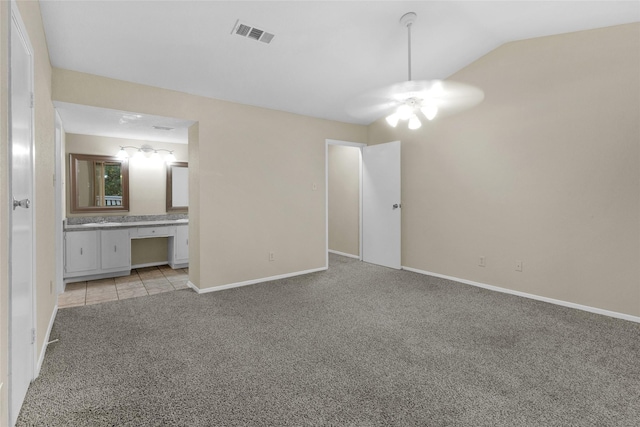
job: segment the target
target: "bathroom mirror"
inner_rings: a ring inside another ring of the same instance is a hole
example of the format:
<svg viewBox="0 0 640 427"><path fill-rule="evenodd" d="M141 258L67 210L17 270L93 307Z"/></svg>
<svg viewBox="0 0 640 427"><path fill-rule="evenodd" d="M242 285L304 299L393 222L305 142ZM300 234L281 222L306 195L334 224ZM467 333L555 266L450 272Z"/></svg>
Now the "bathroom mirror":
<svg viewBox="0 0 640 427"><path fill-rule="evenodd" d="M126 159L120 159L116 157L95 155L77 154L70 154L70 194L71 200L70 207L71 213L129 211L129 186L128 163Z"/></svg>
<svg viewBox="0 0 640 427"><path fill-rule="evenodd" d="M173 162L167 164L166 195L166 208L167 212L188 212L188 162Z"/></svg>

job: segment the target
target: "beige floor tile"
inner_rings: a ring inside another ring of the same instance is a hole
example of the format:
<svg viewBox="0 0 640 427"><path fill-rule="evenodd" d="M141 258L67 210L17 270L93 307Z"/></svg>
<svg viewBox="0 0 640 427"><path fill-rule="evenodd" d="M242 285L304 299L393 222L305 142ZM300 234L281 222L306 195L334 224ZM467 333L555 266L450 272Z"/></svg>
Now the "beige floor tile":
<svg viewBox="0 0 640 427"><path fill-rule="evenodd" d="M82 281L84 282L67 283L65 287L65 292L77 290L82 290L86 289L86 281Z"/></svg>
<svg viewBox="0 0 640 427"><path fill-rule="evenodd" d="M115 278L115 282L117 284L115 285L120 284L135 282L140 281L140 276L136 273L128 276L124 276Z"/></svg>
<svg viewBox="0 0 640 427"><path fill-rule="evenodd" d="M174 282L176 282L188 280L188 275L184 274L178 274L180 275L171 276L167 277L167 280L173 283Z"/></svg>
<svg viewBox="0 0 640 427"><path fill-rule="evenodd" d="M86 298L84 293L62 293L58 298L58 307L64 306L68 306L70 304L81 304L81 305L85 303Z"/></svg>
<svg viewBox="0 0 640 427"><path fill-rule="evenodd" d="M183 281L179 281L171 282L172 286L177 290L182 289L186 289L190 287L187 284L187 280L181 280Z"/></svg>
<svg viewBox="0 0 640 427"><path fill-rule="evenodd" d="M169 268L170 269L165 269L161 271L165 277L169 277L178 275L182 275L185 273L180 269L176 270Z"/></svg>
<svg viewBox="0 0 640 427"><path fill-rule="evenodd" d="M74 302L58 303L58 308L61 309L74 307L83 306L85 305L85 301L83 300L80 302Z"/></svg>
<svg viewBox="0 0 640 427"><path fill-rule="evenodd" d="M102 303L106 302L117 301L118 299L117 295L113 295L113 296L106 297L94 299L91 299L87 298L86 303L86 305L90 305Z"/></svg>
<svg viewBox="0 0 640 427"><path fill-rule="evenodd" d="M144 287L142 281L138 281L136 282L131 282L119 284L116 284L116 288L118 292L126 290L143 289L144 289Z"/></svg>
<svg viewBox="0 0 640 427"><path fill-rule="evenodd" d="M148 296L147 290L144 288L140 289L132 289L121 291L118 292L118 297L120 300L132 298L137 297Z"/></svg>
<svg viewBox="0 0 640 427"><path fill-rule="evenodd" d="M170 283L168 279L163 276L163 277L158 278L154 278L143 280L143 285L144 283L145 287L151 286L162 285L169 285L170 287Z"/></svg>
<svg viewBox="0 0 640 427"><path fill-rule="evenodd" d="M106 283L100 284L95 284L89 283L87 286L87 292L93 292L108 289L115 289L115 283L109 283L111 284Z"/></svg>
<svg viewBox="0 0 640 427"><path fill-rule="evenodd" d="M116 290L115 287L111 290L107 290L91 292L87 292L86 297L86 301L99 299L103 299L116 298L117 300L117 295L118 295Z"/></svg>
<svg viewBox="0 0 640 427"><path fill-rule="evenodd" d="M157 287L147 288L148 295L152 295L167 292L171 292L176 290L170 285L166 287Z"/></svg>
<svg viewBox="0 0 640 427"><path fill-rule="evenodd" d="M101 279L89 281L87 283L88 286L95 286L104 285L115 284L115 279L113 278L104 278L106 279Z"/></svg>

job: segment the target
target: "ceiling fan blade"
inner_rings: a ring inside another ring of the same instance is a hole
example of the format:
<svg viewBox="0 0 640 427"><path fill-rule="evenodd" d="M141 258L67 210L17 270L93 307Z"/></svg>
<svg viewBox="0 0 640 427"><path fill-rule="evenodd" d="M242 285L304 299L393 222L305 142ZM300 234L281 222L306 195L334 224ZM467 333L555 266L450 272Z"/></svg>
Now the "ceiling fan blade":
<svg viewBox="0 0 640 427"><path fill-rule="evenodd" d="M396 107L413 98L425 103L433 104L438 107L438 115L442 116L459 112L477 105L484 99L484 91L473 86L457 82L437 80L424 80L420 81L407 81L394 84L363 93L347 105L347 111L350 115L363 120L374 121L393 112Z"/></svg>

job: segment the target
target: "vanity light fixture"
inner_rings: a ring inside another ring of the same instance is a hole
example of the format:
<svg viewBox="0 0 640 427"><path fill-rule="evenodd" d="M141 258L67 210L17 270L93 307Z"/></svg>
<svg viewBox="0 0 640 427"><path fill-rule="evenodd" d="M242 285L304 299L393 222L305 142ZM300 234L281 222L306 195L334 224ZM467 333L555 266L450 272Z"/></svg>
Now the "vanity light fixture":
<svg viewBox="0 0 640 427"><path fill-rule="evenodd" d="M137 151L134 157L141 157L147 154L147 153L151 153L151 158L154 160L160 160L160 151L169 153L165 155L164 160L167 163L171 163L176 161L175 157L172 150L158 148L154 148L146 144L140 147L134 146L120 146L120 149L117 154L116 157L120 159L125 159L129 157L129 155L125 149L127 148L136 149Z"/></svg>

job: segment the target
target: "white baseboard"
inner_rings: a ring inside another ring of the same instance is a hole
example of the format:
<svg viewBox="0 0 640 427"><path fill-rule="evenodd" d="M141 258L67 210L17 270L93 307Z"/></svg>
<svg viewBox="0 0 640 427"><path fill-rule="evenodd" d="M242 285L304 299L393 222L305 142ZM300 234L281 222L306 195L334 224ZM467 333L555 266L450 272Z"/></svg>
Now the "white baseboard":
<svg viewBox="0 0 640 427"><path fill-rule="evenodd" d="M52 313L44 339L42 349L39 356L34 375L34 379L38 377L43 363L49 340L51 331L57 314L58 308L57 302Z"/></svg>
<svg viewBox="0 0 640 427"><path fill-rule="evenodd" d="M256 284L270 281L293 277L312 273L327 270L326 266L320 268L314 269L290 273L274 276L263 278L228 284L224 285L201 289L196 286L190 281L186 284L190 287L199 294L219 291L234 288Z"/></svg>
<svg viewBox="0 0 640 427"><path fill-rule="evenodd" d="M359 260L360 258L360 256L337 251L333 250L328 250L328 252L334 254L347 257L354 258Z"/></svg>
<svg viewBox="0 0 640 427"><path fill-rule="evenodd" d="M473 281L426 271L402 266L404 270L435 277L441 278L490 290L536 300L589 312L639 323L640 323L640 317L593 307L555 299L522 292L508 289Z"/></svg>

